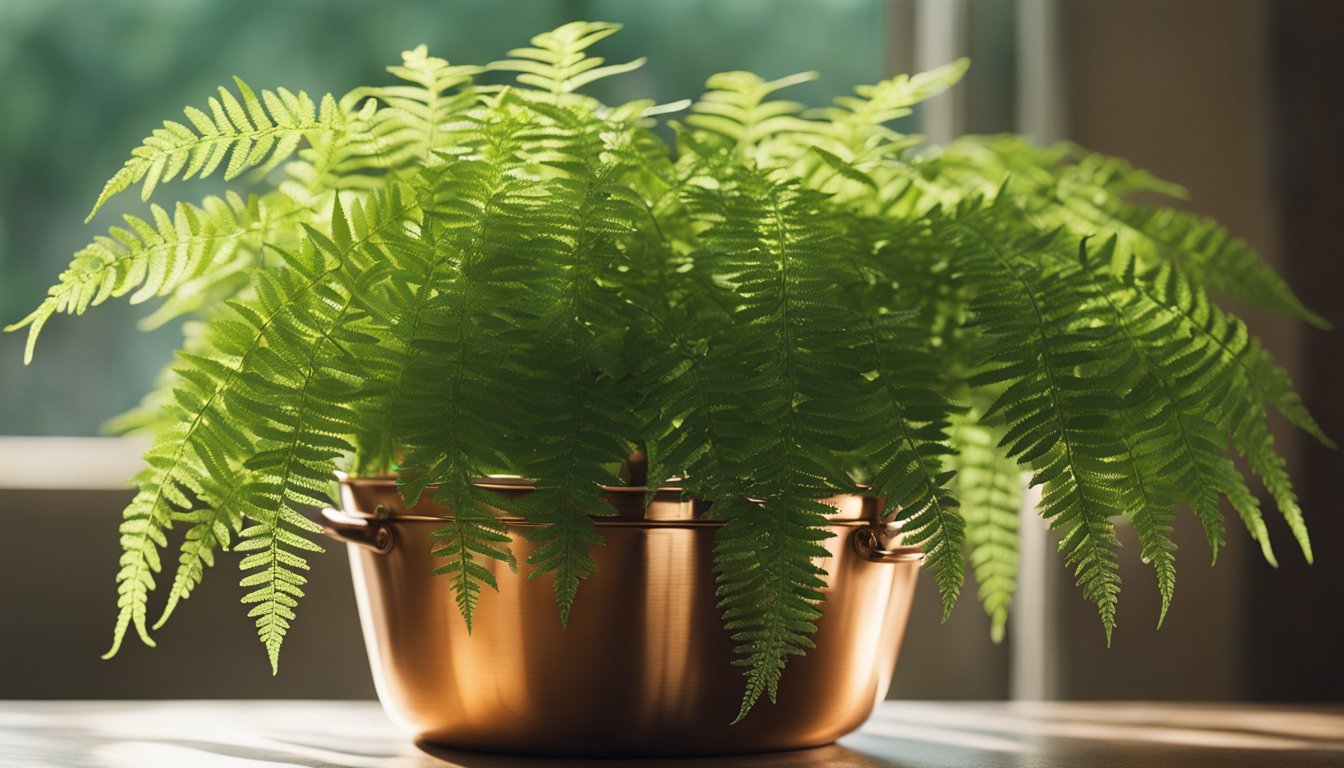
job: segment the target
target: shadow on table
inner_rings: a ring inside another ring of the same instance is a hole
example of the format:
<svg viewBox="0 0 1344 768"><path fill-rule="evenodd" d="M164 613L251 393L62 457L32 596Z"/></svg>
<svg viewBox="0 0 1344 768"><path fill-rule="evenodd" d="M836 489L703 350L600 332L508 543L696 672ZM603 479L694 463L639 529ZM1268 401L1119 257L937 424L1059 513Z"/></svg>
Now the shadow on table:
<svg viewBox="0 0 1344 768"><path fill-rule="evenodd" d="M610 766L614 768L872 768L900 768L889 760L880 760L860 752L835 744L816 748L775 753L712 757L631 759L627 758L583 758L561 759L538 757L502 755L452 750L424 742L417 742L416 746L426 753L459 768L592 768L596 766Z"/></svg>

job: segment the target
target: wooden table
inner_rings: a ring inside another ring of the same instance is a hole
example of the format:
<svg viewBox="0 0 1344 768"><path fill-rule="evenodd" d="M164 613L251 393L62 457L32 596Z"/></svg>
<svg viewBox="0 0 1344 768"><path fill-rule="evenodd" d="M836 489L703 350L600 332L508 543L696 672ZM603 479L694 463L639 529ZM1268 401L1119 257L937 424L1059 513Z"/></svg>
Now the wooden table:
<svg viewBox="0 0 1344 768"><path fill-rule="evenodd" d="M272 766L362 768L548 768L555 766L721 766L775 768L896 768L1007 766L1026 768L1077 766L1103 768L1189 766L1292 768L1299 766L1344 766L1344 708L1130 703L954 703L886 702L860 731L829 747L790 753L693 760L552 760L455 752L413 745L391 724L375 702L283 701L29 702L0 702L0 766L7 768L59 768L70 766L157 768L262 768Z"/></svg>

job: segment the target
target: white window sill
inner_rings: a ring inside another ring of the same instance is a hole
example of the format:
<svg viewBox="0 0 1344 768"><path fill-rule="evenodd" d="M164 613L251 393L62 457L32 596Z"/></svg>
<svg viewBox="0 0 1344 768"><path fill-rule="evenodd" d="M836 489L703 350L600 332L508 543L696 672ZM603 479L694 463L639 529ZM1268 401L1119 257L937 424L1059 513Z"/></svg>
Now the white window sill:
<svg viewBox="0 0 1344 768"><path fill-rule="evenodd" d="M143 438L113 437L10 437L0 437L0 489L53 490L122 490L132 488L130 480L141 468L141 456L148 448L148 441Z"/></svg>

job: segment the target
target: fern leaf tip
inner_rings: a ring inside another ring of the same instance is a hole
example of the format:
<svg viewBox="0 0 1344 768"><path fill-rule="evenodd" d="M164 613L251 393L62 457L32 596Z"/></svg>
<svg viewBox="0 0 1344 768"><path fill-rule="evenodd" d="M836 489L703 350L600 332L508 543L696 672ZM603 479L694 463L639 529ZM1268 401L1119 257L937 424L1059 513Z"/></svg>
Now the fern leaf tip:
<svg viewBox="0 0 1344 768"><path fill-rule="evenodd" d="M990 636L992 642L996 645L1001 645L1005 637L1005 623L997 618L991 626Z"/></svg>
<svg viewBox="0 0 1344 768"><path fill-rule="evenodd" d="M170 603L164 610L161 615L152 626L151 629L155 631L159 630L167 621L175 609L175 603Z"/></svg>

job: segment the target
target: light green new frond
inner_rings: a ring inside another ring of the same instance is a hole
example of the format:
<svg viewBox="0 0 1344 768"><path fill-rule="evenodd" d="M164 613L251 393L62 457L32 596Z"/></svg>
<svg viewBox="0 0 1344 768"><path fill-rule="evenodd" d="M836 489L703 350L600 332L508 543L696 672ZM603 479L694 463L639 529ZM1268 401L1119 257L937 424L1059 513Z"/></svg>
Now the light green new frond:
<svg viewBox="0 0 1344 768"><path fill-rule="evenodd" d="M692 107L693 113L686 118L687 124L718 138L746 157L756 157L758 147L767 140L785 133L806 132L812 130L812 123L799 116L805 107L796 101L770 100L770 96L779 90L816 79L817 73L803 72L768 82L750 72L733 71L712 75L705 84L709 90Z"/></svg>
<svg viewBox="0 0 1344 768"><path fill-rule="evenodd" d="M304 557L305 553L322 552L321 548L304 535L320 533L322 529L284 504L279 493L261 497L259 505L252 508L250 517L261 521L243 530L235 549L244 554L239 567L245 574L239 585L251 591L244 595L243 602L252 606L247 615L255 620L259 639L266 648L273 674L278 673L278 660L282 642L296 616L295 611L307 580L301 573L309 568ZM270 507L275 503L281 503L279 507Z"/></svg>
<svg viewBox="0 0 1344 768"><path fill-rule="evenodd" d="M111 658L119 651L125 634L133 625L142 642L149 646L156 645L149 633L147 606L149 592L155 588L155 576L161 569L160 550L168 545L166 535L172 524L171 509L164 496L172 496L174 502L186 506L190 503L178 487L150 481L153 473L147 470L140 475L147 481L125 510L119 530L122 553L116 578L118 585L118 616L115 623L113 642L103 658Z"/></svg>
<svg viewBox="0 0 1344 768"><path fill-rule="evenodd" d="M477 105L480 95L473 86L473 79L485 68L474 66L451 65L447 60L429 55L425 45L402 53L402 65L387 67L389 72L408 83L356 89L342 99L342 103L351 106L367 99L375 99L382 107L373 112L369 101L359 114L367 130L343 138L344 143L320 148L328 150L311 161L314 168L326 168L344 183L360 180L362 170L406 167L413 171L419 166L436 164L439 160L437 153L454 145L453 123L462 121L464 111ZM377 183L378 176L366 177Z"/></svg>
<svg viewBox="0 0 1344 768"><path fill-rule="evenodd" d="M171 428L161 431L146 458L147 468L137 479L140 492L125 513L122 567L118 574L120 608L110 655L116 651L130 625L149 643L145 622L145 602L159 567L158 552L174 512L195 509L198 498L225 499L234 485L247 487L247 495L237 498L237 509L256 523L242 533L248 547L265 549L247 562L247 569L257 567L257 557L268 558L266 585L256 593L268 647L274 660L297 587L293 578L279 587L276 582L294 574L281 574L303 548L301 533L317 528L285 504L321 503L338 455L350 448L343 435L350 394L341 383L343 374L326 367L295 370L296 355L313 355L330 350L317 340L310 311L332 312L331 282L341 259L329 264L322 248L310 247L287 261L290 269L255 272L256 299L230 304L230 310L210 320L209 356L180 353L171 407L177 416ZM389 205L379 227L394 226L398 209ZM348 234L340 238L346 253L367 239L367 234L354 241Z"/></svg>
<svg viewBox="0 0 1344 768"><path fill-rule="evenodd" d="M191 125L167 120L137 147L125 164L106 184L89 215L89 220L109 198L135 184L142 184L142 199L147 200L160 182L209 176L228 158L223 178L230 179L258 165L264 171L274 167L291 155L309 132L337 130L340 122L335 101L329 96L323 97L320 113L310 97L301 91L297 95L285 89L261 91L260 98L242 80L234 78L242 100L221 85L217 97L208 99L209 113L189 106L185 113Z"/></svg>
<svg viewBox="0 0 1344 768"><path fill-rule="evenodd" d="M991 637L995 643L1003 641L1008 613L1016 593L1019 562L1018 543L1020 511L1024 502L1022 472L1016 463L1004 456L998 446L1002 434L980 423L976 413L954 416L949 440L956 453L948 458L949 465L956 471L955 487L966 529L966 537L973 574L978 586L978 597L991 621Z"/></svg>
<svg viewBox="0 0 1344 768"><path fill-rule="evenodd" d="M242 524L241 516L231 507L234 498L230 495L219 503L203 509L193 510L186 519L194 524L188 530L181 545L177 571L170 589L167 602L159 618L153 626L154 631L161 628L171 616L180 602L187 599L203 579L205 568L214 566L214 554L217 549L227 550L235 534L241 530Z"/></svg>
<svg viewBox="0 0 1344 768"><path fill-rule="evenodd" d="M869 160L909 146L899 135L885 128L886 124L910 114L911 107L941 93L959 82L970 66L970 59L963 58L932 70L912 75L901 74L874 84L855 87L853 95L836 97L834 105L819 112L827 122L819 131L840 144L847 160Z"/></svg>
<svg viewBox="0 0 1344 768"><path fill-rule="evenodd" d="M374 340L358 332L352 321L354 297L386 277L373 243L383 231L397 229L406 209L383 200L351 208L348 218L338 200L326 235L310 227L308 244L297 254L286 254L288 270L257 275L258 316L271 316L274 321L257 329L264 343L236 387L227 392L227 408L251 426L258 439L243 466L252 480L240 503L244 517L256 524L243 529L237 551L247 553L240 563L243 587L253 589L244 596L274 670L305 582L306 554L322 550L307 537L322 530L299 511L305 507L330 504L330 479L340 457L354 449L349 440L359 419L352 406L358 391L357 380L348 373L353 361L361 358L356 350Z"/></svg>
<svg viewBox="0 0 1344 768"><path fill-rule="evenodd" d="M531 38L532 47L513 49L508 52L510 59L492 62L489 69L518 72L517 80L521 83L557 95L569 94L590 83L603 78L632 71L643 65L647 59L641 57L626 63L603 66L604 58L588 56L585 51L597 42L620 30L621 25L601 22L573 22Z"/></svg>
<svg viewBox="0 0 1344 768"><path fill-rule="evenodd" d="M215 285L241 273L254 262L261 243L274 240L283 232L293 230L310 213L283 196L273 195L245 200L232 192L223 197L207 197L200 206L179 202L172 212L152 205L150 221L131 215L125 216L125 227L114 227L77 253L39 307L22 320L6 328L7 332L29 327L25 361L30 361L37 337L47 320L56 313L79 314L109 299L130 294L131 304L171 294L169 302L146 321L150 328L200 306Z"/></svg>

